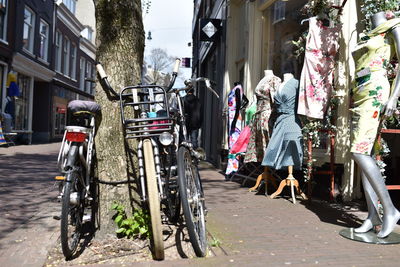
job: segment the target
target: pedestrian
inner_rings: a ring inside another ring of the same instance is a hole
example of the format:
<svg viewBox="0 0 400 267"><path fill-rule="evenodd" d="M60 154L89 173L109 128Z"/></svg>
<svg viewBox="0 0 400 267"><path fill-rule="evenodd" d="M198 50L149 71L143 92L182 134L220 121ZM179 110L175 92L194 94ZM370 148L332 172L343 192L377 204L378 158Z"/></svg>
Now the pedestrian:
<svg viewBox="0 0 400 267"><path fill-rule="evenodd" d="M194 149L198 149L198 140L199 130L202 124L203 119L202 117L201 108L201 104L199 98L194 95L194 89L192 88L187 91L187 95L184 98L184 107L186 119L186 126L190 140L192 143Z"/></svg>

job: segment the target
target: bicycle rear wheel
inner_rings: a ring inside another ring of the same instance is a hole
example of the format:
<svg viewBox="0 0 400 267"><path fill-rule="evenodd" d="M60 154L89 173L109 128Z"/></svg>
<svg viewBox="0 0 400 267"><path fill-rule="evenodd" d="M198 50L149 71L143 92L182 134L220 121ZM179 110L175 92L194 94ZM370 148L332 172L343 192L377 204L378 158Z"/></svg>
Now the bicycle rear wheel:
<svg viewBox="0 0 400 267"><path fill-rule="evenodd" d="M84 211L84 203L82 203L81 198L82 190L84 189L79 180L79 175L80 175L78 171L73 171L66 174L66 179L63 190L62 202L61 221L61 235L60 235L62 250L64 255L67 260L72 258L79 244L81 236L83 219Z"/></svg>
<svg viewBox="0 0 400 267"><path fill-rule="evenodd" d="M182 206L185 219L188 230L191 243L195 252L198 257L203 257L206 255L207 245L205 219L205 204L199 175L197 170L197 166L193 165L192 157L189 150L185 147L181 146L178 151L178 180Z"/></svg>
<svg viewBox="0 0 400 267"><path fill-rule="evenodd" d="M154 248L154 259L159 260L164 260L164 253L163 232L161 220L160 205L160 199L157 182L152 144L150 139L145 139L143 142L144 158L147 190L148 202L150 212L152 232L152 236Z"/></svg>

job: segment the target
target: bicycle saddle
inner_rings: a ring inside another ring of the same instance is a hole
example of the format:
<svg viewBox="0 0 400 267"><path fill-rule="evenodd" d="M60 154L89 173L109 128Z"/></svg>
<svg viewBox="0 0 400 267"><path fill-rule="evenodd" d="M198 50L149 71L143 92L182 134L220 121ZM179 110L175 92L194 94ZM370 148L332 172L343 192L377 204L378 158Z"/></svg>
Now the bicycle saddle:
<svg viewBox="0 0 400 267"><path fill-rule="evenodd" d="M76 100L72 100L74 101L69 102L67 107L69 111L70 111L74 114L76 114L88 112L98 115L101 113L101 106L96 103L92 101Z"/></svg>

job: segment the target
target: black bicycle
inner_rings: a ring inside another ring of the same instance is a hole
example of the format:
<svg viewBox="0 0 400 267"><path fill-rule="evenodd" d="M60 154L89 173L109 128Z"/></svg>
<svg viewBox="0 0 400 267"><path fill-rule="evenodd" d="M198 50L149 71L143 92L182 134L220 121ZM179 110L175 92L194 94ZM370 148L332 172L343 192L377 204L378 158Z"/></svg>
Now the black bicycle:
<svg viewBox="0 0 400 267"><path fill-rule="evenodd" d="M119 96L122 123L124 127L124 135L126 140L137 139L137 149L141 195L141 199L148 207L151 219L153 254L155 259L160 260L164 258L164 250L161 211L167 216L170 222L174 223L179 219L182 202L183 212L192 245L197 256L202 257L206 255L207 246L204 197L197 165L201 155L194 150L188 136L185 123L185 114L182 100L178 92L189 88L172 89L178 72L180 61L177 59L170 84L166 87L155 85L145 85L129 86L122 89L120 93L115 92L108 82L106 74L100 64L96 65L102 87L115 96Z"/></svg>
<svg viewBox="0 0 400 267"><path fill-rule="evenodd" d="M96 102L75 100L69 103L67 107L68 126L66 126L62 143L58 157L58 166L63 175L55 177L62 182L62 189L60 195L62 204L61 217L61 232L60 236L62 251L66 259L71 259L76 251L83 233L83 225L85 221L91 221L93 224L94 216L94 211L96 188L93 177L92 168L92 160L94 153L94 138L96 131L96 118L101 112L100 106Z"/></svg>

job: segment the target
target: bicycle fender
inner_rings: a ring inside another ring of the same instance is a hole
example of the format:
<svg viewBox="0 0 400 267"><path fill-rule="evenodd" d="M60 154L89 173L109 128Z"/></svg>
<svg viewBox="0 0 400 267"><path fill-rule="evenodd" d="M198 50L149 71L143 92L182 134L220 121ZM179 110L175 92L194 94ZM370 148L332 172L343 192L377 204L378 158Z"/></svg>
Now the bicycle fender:
<svg viewBox="0 0 400 267"><path fill-rule="evenodd" d="M69 149L67 157L67 161L65 167L67 169L72 169L75 165L79 151L79 146L75 144L72 144Z"/></svg>

